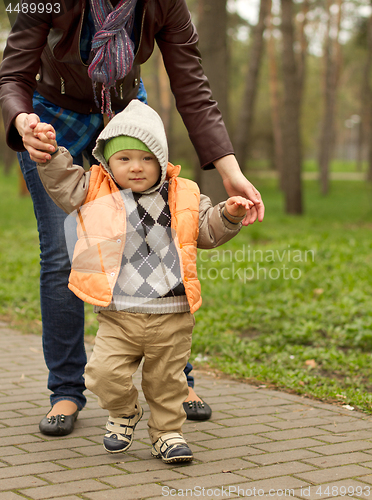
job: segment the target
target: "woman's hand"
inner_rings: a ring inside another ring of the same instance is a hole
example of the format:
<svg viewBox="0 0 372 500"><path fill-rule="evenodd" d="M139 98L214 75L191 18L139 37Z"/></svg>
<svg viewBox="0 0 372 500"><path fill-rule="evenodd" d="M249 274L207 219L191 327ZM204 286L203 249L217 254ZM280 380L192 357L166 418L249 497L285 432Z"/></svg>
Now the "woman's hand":
<svg viewBox="0 0 372 500"><path fill-rule="evenodd" d="M241 196L251 200L254 204L247 213L246 217L241 223L246 226L254 223L257 219L260 223L264 217L265 208L259 191L253 186L243 174L234 155L228 155L215 161L214 164L222 178L224 186L229 196Z"/></svg>
<svg viewBox="0 0 372 500"><path fill-rule="evenodd" d="M41 141L35 132L36 125L40 122L40 118L34 113L26 114L28 113L20 113L15 119L14 124L22 138L25 149L29 152L31 159L36 162L43 163L46 161L51 159L49 152L52 153L56 150L52 144Z"/></svg>

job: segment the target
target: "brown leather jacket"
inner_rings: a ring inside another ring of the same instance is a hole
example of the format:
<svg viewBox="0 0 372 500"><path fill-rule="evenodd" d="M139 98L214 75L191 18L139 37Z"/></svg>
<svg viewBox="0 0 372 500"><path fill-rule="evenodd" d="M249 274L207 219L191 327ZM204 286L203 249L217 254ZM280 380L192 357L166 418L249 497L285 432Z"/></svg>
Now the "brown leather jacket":
<svg viewBox="0 0 372 500"><path fill-rule="evenodd" d="M84 64L80 56L80 37L87 0L55 0L51 3L60 5L60 13L55 9L49 14L19 14L8 39L0 69L0 98L8 144L13 149L19 151L25 150L21 139L12 122L20 112L33 113L32 96L35 89L47 99L63 108L84 113L99 112L94 102L92 83L87 72L88 64ZM136 43L134 67L124 80L117 82L117 96L112 92L112 110L121 110L136 96L140 75L140 67L151 55L156 41L161 51L178 109L189 133L190 138L198 154L202 167L211 169L214 160L234 152L216 102L212 98L208 81L202 69L200 54L197 47L198 37L185 0L138 0L136 11L135 35Z"/></svg>

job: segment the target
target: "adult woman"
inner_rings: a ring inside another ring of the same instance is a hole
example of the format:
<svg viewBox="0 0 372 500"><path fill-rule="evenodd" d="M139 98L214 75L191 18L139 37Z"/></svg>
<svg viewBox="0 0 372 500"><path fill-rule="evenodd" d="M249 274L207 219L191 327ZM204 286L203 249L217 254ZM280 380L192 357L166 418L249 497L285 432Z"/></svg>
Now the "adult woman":
<svg viewBox="0 0 372 500"><path fill-rule="evenodd" d="M233 150L216 102L212 98L207 79L204 75L197 46L198 37L190 18L185 0L74 0L50 3L50 9L42 8L28 0L22 3L22 8L9 36L0 71L0 99L9 146L19 152L19 162L33 200L40 238L41 256L41 270L40 281L44 353L49 372L48 386L52 393L51 399L52 409L40 424L42 432L53 434L66 434L71 432L78 413L85 406L83 372L86 359L83 340L84 328L83 304L66 287L70 266L64 239L64 213L58 209L46 194L38 178L35 161L45 161L52 151L34 136L33 130L39 119L53 124L57 132L57 142L69 149L76 163L81 163L83 154L89 156L93 142L103 126L103 116L123 109L133 98L142 96L140 67L151 55L156 40L162 54L178 109L184 121L203 168L218 168L229 196L239 194L251 199L255 204L250 222L258 218L262 221L264 208L259 193L242 174L233 154Z"/></svg>

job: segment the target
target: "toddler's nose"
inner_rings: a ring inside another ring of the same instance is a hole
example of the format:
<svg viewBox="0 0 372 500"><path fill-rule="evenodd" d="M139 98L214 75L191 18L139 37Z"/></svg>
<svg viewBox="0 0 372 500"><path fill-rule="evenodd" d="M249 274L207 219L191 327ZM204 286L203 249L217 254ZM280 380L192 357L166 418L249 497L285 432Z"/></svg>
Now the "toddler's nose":
<svg viewBox="0 0 372 500"><path fill-rule="evenodd" d="M140 162L136 160L135 159L132 163L131 168L132 171L137 172L142 170L142 167L141 162Z"/></svg>

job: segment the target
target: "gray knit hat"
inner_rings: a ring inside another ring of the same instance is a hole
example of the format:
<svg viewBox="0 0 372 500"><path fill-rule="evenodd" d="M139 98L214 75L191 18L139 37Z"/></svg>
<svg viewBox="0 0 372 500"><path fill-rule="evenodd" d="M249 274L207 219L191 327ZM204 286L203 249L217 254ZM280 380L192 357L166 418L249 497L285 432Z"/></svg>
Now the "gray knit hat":
<svg viewBox="0 0 372 500"><path fill-rule="evenodd" d="M168 162L168 147L167 140L163 123L159 115L149 106L136 99L131 101L123 111L115 115L114 117L103 130L97 138L96 145L92 153L95 157L112 176L112 173L104 156L104 150L106 142L115 137L122 136L127 136L136 138L143 142L156 157L159 162L161 169L161 174L160 183L146 191L144 193L152 192L165 181Z"/></svg>

